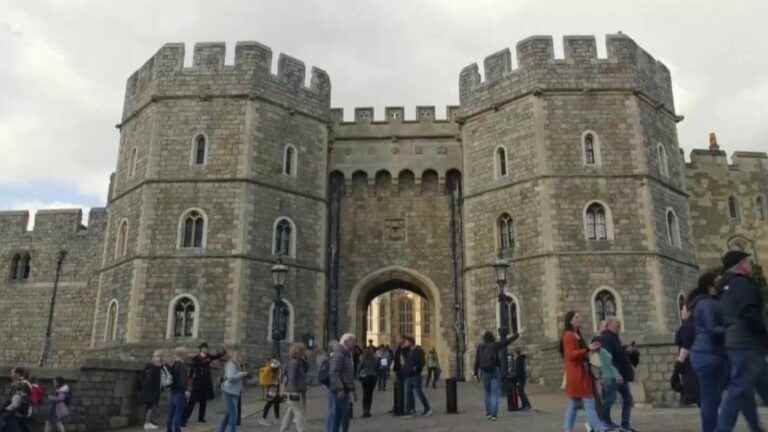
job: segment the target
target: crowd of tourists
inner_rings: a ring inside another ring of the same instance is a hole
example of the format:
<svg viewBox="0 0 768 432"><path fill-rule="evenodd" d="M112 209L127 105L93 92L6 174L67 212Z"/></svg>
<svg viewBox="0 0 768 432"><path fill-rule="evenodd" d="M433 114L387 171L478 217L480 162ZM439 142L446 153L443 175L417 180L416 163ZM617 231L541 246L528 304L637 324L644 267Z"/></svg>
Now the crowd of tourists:
<svg viewBox="0 0 768 432"><path fill-rule="evenodd" d="M30 379L29 370L22 367L11 368L11 382L9 395L2 407L0 414L0 432L30 432L29 422L34 412L42 412L46 419L44 427L45 432L50 432L55 428L56 432L65 432L64 423L69 415L69 407L72 397L72 391L61 376L54 378L52 384L52 392L46 398L43 388L34 380Z"/></svg>

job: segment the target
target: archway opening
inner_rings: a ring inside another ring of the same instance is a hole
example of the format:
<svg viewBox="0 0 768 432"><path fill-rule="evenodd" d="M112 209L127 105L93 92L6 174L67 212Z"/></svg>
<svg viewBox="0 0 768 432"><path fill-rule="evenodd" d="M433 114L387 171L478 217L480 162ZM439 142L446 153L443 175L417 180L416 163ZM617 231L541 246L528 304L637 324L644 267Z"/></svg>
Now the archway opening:
<svg viewBox="0 0 768 432"><path fill-rule="evenodd" d="M435 346L433 334L435 328L433 320L434 312L434 305L423 291L417 286L402 281L392 280L371 290L365 302L365 311L362 326L364 330L366 345L379 346L386 345L393 347L399 343L403 336L410 336L426 351Z"/></svg>

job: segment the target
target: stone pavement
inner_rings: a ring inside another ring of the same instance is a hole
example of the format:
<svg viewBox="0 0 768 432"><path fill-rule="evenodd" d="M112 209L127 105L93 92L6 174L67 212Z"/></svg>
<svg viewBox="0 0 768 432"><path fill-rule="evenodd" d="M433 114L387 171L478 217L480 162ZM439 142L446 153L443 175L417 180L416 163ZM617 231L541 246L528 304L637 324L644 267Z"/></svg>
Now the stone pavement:
<svg viewBox="0 0 768 432"><path fill-rule="evenodd" d="M460 383L459 392L459 415L446 415L445 391L442 387L427 390L427 395L433 407L434 415L426 418L407 418L393 417L387 413L392 407L392 392L375 392L372 412L373 418L360 419L361 411L359 404L355 406L355 417L350 428L350 432L474 432L497 431L556 432L562 430L564 395L535 387L530 388L530 398L535 410L523 413L510 413L500 409L500 418L495 422L489 422L484 416L482 388L478 382ZM698 411L694 408L658 409L640 406L633 410L633 425L641 432L661 431L670 432L695 432L699 428ZM269 427L259 426L256 421L264 402L260 400L260 390L249 389L244 410L248 414L240 431L247 432L279 432L279 426L270 413L269 421L275 424ZM324 388L316 387L310 390L308 401L308 432L322 432L327 401ZM223 406L218 398L209 409L209 424L201 425L192 421L185 432L211 432L223 415ZM578 431L584 431L584 416L580 413ZM736 431L747 431L746 426L740 421ZM768 422L768 410L762 410L760 416Z"/></svg>

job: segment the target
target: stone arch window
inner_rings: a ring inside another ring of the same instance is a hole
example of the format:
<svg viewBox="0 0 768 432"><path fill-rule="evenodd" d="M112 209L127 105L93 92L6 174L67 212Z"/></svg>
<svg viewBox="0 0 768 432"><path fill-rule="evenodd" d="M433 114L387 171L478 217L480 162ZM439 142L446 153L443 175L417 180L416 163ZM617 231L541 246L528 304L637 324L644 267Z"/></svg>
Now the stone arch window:
<svg viewBox="0 0 768 432"><path fill-rule="evenodd" d="M522 327L521 313L520 306L520 302L517 296L509 292L505 291L506 305L509 321L509 325L508 330L510 334L518 333ZM499 305L496 309L497 328L501 328L501 306Z"/></svg>
<svg viewBox="0 0 768 432"><path fill-rule="evenodd" d="M285 146L283 153L283 174L291 176L297 176L298 164L298 153L296 149L293 145L289 144Z"/></svg>
<svg viewBox="0 0 768 432"><path fill-rule="evenodd" d="M422 336L429 336L431 333L431 308L429 302L425 299L421 297L421 332Z"/></svg>
<svg viewBox="0 0 768 432"><path fill-rule="evenodd" d="M202 249L206 247L207 239L207 215L200 209L194 208L188 210L182 214L179 226L179 248L188 249Z"/></svg>
<svg viewBox="0 0 768 432"><path fill-rule="evenodd" d="M732 195L728 197L728 210L729 220L733 223L739 223L741 219L741 212L739 206L738 199Z"/></svg>
<svg viewBox="0 0 768 432"><path fill-rule="evenodd" d="M439 184L439 179L438 175L436 171L431 169L425 170L422 175L422 189L423 193L428 194L436 194L438 191Z"/></svg>
<svg viewBox="0 0 768 432"><path fill-rule="evenodd" d="M766 198L762 195L758 195L755 199L755 216L756 220L761 221L766 221L766 214L768 211L766 208Z"/></svg>
<svg viewBox="0 0 768 432"><path fill-rule="evenodd" d="M134 177L136 173L137 153L137 148L134 147L131 152L131 156L129 166L129 177L132 178Z"/></svg>
<svg viewBox="0 0 768 432"><path fill-rule="evenodd" d="M383 333L385 334L389 333L387 329L387 324L388 302L386 299L380 299L378 306L378 319L379 333Z"/></svg>
<svg viewBox="0 0 768 432"><path fill-rule="evenodd" d="M398 316L399 320L399 335L414 335L413 301L409 298L403 296L398 299L399 312Z"/></svg>
<svg viewBox="0 0 768 432"><path fill-rule="evenodd" d="M119 304L117 299L112 299L108 305L107 311L107 315L105 324L104 341L112 341L116 340L117 336L117 332L119 311Z"/></svg>
<svg viewBox="0 0 768 432"><path fill-rule="evenodd" d="M501 146L496 147L494 154L495 168L496 179L508 176L508 159L507 152L505 147L500 145Z"/></svg>
<svg viewBox="0 0 768 432"><path fill-rule="evenodd" d="M681 238L680 234L679 221L674 209L668 207L666 214L666 220L667 234L668 242L669 246L680 248L681 246Z"/></svg>
<svg viewBox="0 0 768 432"><path fill-rule="evenodd" d="M660 174L664 177L669 177L669 165L668 156L665 148L663 144L659 143L657 146L658 161Z"/></svg>
<svg viewBox="0 0 768 432"><path fill-rule="evenodd" d="M398 189L399 193L404 194L410 194L414 192L415 186L415 174L410 169L405 169L399 172L398 179Z"/></svg>
<svg viewBox="0 0 768 432"><path fill-rule="evenodd" d="M375 177L375 181L376 193L379 195L386 195L389 193L392 182L392 177L390 173L386 170L381 170L376 173Z"/></svg>
<svg viewBox="0 0 768 432"><path fill-rule="evenodd" d="M194 137L192 145L192 153L191 157L192 165L201 166L206 164L207 162L209 151L209 146L207 138L204 134L199 134Z"/></svg>
<svg viewBox="0 0 768 432"><path fill-rule="evenodd" d="M597 331L601 322L605 321L608 318L616 318L623 322L621 298L617 292L611 288L605 287L601 287L593 293L590 304L592 305L593 313L593 320L594 330Z"/></svg>
<svg viewBox="0 0 768 432"><path fill-rule="evenodd" d="M502 213L497 220L497 227L499 252L504 256L511 256L514 252L516 244L515 243L515 233L513 219L508 213Z"/></svg>
<svg viewBox="0 0 768 432"><path fill-rule="evenodd" d="M174 338L197 338L199 326L200 306L198 300L193 296L189 294L181 294L174 298L169 305L167 331L166 337L169 339Z"/></svg>
<svg viewBox="0 0 768 432"><path fill-rule="evenodd" d="M294 307L291 302L284 298L280 298L284 305L281 308L282 312L282 316L279 317L285 325L284 326L284 332L281 339L284 342L294 342L294 319L295 315L294 311ZM273 342L273 332L275 328L276 321L275 310L275 305L274 302L270 305L269 316L267 338L269 342Z"/></svg>
<svg viewBox="0 0 768 432"><path fill-rule="evenodd" d="M275 222L273 229L273 241L272 254L275 256L286 256L295 258L296 246L296 230L295 225L292 220L286 217L280 217Z"/></svg>
<svg viewBox="0 0 768 432"><path fill-rule="evenodd" d="M594 131L587 131L582 134L581 144L582 146L582 157L584 165L590 167L599 167L601 164L601 153L599 137Z"/></svg>
<svg viewBox="0 0 768 432"><path fill-rule="evenodd" d="M10 280L15 281L24 281L29 278L31 271L31 255L27 252L23 252L14 254L11 260L10 276Z"/></svg>
<svg viewBox="0 0 768 432"><path fill-rule="evenodd" d="M118 229L116 245L115 254L115 259L123 257L127 255L129 226L127 219L123 219L120 224Z"/></svg>
<svg viewBox="0 0 768 432"><path fill-rule="evenodd" d="M584 211L585 239L597 241L601 240L613 240L613 225L611 212L607 205L598 201L592 201L585 207Z"/></svg>

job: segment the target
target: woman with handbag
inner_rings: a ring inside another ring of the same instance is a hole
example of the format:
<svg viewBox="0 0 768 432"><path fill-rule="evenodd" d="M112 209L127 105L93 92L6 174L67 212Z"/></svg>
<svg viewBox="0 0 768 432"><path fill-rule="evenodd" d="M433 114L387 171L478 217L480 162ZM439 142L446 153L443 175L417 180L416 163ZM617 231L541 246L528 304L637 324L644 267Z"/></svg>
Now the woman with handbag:
<svg viewBox="0 0 768 432"><path fill-rule="evenodd" d="M565 376L565 389L568 400L564 423L564 432L573 432L579 405L583 406L587 416L588 423L592 430L602 432L605 428L596 411L595 398L595 383L589 369L588 356L590 352L599 350L601 346L599 342L592 342L588 347L580 333L582 321L581 317L576 311L569 311L565 317L564 331L561 339L560 350L564 360Z"/></svg>
<svg viewBox="0 0 768 432"><path fill-rule="evenodd" d="M377 372L379 363L371 347L367 347L361 356L358 377L361 383L363 390L363 418L367 418L372 417L370 413L374 391L378 380Z"/></svg>
<svg viewBox="0 0 768 432"><path fill-rule="evenodd" d="M71 392L69 386L63 383L63 379L60 377L56 377L53 382L55 393L48 398L51 403L48 418L45 424L44 432L51 432L51 428L55 426L57 432L65 432L64 421L69 415L69 411L68 404L71 397Z"/></svg>

